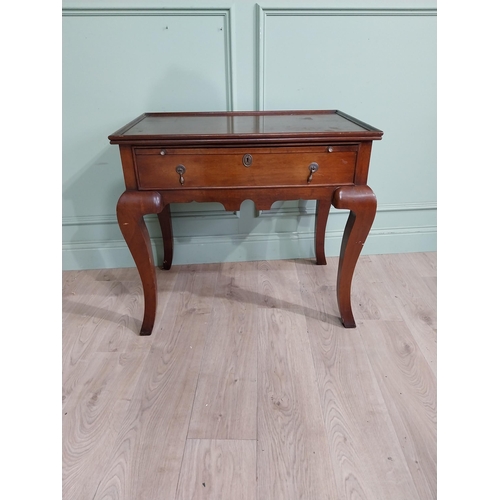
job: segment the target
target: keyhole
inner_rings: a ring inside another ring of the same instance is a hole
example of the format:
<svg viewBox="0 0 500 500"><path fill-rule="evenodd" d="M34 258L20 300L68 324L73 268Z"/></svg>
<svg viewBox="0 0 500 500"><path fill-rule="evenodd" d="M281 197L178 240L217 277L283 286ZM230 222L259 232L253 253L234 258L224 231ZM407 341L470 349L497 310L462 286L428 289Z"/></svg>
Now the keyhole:
<svg viewBox="0 0 500 500"><path fill-rule="evenodd" d="M242 162L245 167L249 167L252 163L253 159L251 154L245 154L242 159Z"/></svg>

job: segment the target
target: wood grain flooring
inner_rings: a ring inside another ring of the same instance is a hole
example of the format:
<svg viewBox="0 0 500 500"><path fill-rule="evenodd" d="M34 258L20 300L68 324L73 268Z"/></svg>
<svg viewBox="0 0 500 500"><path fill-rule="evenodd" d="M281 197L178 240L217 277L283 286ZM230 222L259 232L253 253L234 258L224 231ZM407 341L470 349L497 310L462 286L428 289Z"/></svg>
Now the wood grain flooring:
<svg viewBox="0 0 500 500"><path fill-rule="evenodd" d="M316 266L311 260L300 260L175 266L169 271L158 271L159 302L156 324L152 337L138 337L142 312L142 288L135 268L63 272L62 408L63 466L62 482L63 500L183 500L188 499L241 500L430 500L436 498L436 340L436 253L361 256L353 279L352 302L358 328L345 330L339 321L336 300L337 258L328 258L328 266Z"/></svg>

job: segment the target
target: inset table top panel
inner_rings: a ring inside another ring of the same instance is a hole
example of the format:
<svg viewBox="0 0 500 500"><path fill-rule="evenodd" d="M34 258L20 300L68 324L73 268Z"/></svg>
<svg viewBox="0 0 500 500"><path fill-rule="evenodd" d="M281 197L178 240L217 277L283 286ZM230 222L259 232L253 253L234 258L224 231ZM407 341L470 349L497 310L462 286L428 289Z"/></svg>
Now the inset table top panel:
<svg viewBox="0 0 500 500"><path fill-rule="evenodd" d="M367 140L380 139L383 132L339 111L288 111L189 113L145 113L108 137L112 144L120 143L157 142L162 140L180 142L191 142L197 140L211 140L215 142L266 141L284 141L291 142L314 139L337 140L344 138L352 140Z"/></svg>

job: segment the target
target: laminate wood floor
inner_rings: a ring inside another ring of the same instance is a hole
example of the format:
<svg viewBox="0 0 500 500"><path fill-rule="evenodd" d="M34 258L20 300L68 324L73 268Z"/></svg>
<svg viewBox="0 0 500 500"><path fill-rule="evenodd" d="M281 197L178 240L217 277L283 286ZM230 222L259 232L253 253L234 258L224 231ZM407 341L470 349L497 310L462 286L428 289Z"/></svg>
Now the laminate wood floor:
<svg viewBox="0 0 500 500"><path fill-rule="evenodd" d="M151 337L138 337L142 314L142 290L136 268L63 272L63 500L185 500L190 499L251 500L427 500L436 498L436 253L361 256L356 270L352 290L353 311L359 327L345 330L339 321L335 292L338 258L328 258L328 266L316 266L312 260L276 261L175 266L169 271L158 271L159 303L155 329Z"/></svg>

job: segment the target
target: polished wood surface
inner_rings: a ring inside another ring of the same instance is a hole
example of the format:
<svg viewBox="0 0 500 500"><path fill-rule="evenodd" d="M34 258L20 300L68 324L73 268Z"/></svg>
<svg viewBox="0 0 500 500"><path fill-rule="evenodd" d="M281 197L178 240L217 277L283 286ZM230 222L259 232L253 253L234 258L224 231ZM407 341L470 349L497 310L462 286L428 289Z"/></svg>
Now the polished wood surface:
<svg viewBox="0 0 500 500"><path fill-rule="evenodd" d="M149 189L162 190L179 189L180 179L175 167L182 164L185 168L183 189L223 187L280 187L305 185L310 175L310 164L316 162L320 167L313 175L311 181L314 186L353 183L357 152L357 148L345 146L332 147L333 151L328 153L328 146L313 148L251 148L232 150L222 148L195 150L183 149L179 150L163 149L135 148L137 176L139 189ZM243 157L248 154L252 156L252 165L243 169Z"/></svg>
<svg viewBox="0 0 500 500"><path fill-rule="evenodd" d="M318 265L325 265L324 240L330 206L351 210L342 243L338 277L338 300L342 322L346 328L355 327L350 298L351 283L357 260L372 224L376 208L376 198L367 183L372 141L382 138L381 131L339 111L274 111L269 112L187 113L145 113L108 137L112 144L119 144L126 190L117 203L118 222L138 269L144 289L145 310L140 335L150 335L155 324L157 293L156 274L153 262L148 232L142 217L148 214L158 214L164 245L163 270L171 267L173 255L173 238L169 207L171 203L200 202L220 202L229 211L239 210L241 203L248 198L254 201L257 210L267 210L276 201L303 199L318 201L315 225L315 251Z"/></svg>
<svg viewBox="0 0 500 500"><path fill-rule="evenodd" d="M333 207L341 209L349 209L350 213L346 225L341 245L339 267L344 272L339 272L337 276L337 296L342 322L346 328L351 328L356 326L352 312L351 303L351 284L356 264L374 219L377 205L376 198L372 190L367 186L343 186L335 191L333 195Z"/></svg>
<svg viewBox="0 0 500 500"><path fill-rule="evenodd" d="M154 335L145 338L137 335L143 316L140 281L134 268L63 272L62 304L63 468L63 500L185 499L190 498L284 500L432 500L436 498L436 253L360 256L352 286L352 306L359 328L344 330L335 301L338 258L327 257L328 266L318 266L310 259L173 266L169 272L158 272L158 317Z"/></svg>
<svg viewBox="0 0 500 500"><path fill-rule="evenodd" d="M241 140L258 142L265 141L299 140L304 137L308 143L329 139L339 140L343 138L353 140L380 139L383 132L338 110L298 110L292 111L230 112L180 113L144 113L109 137L112 144L135 143L141 141L145 143L155 143L159 138L162 142L172 140L176 141L182 138L185 143L197 141L204 143L236 143Z"/></svg>

